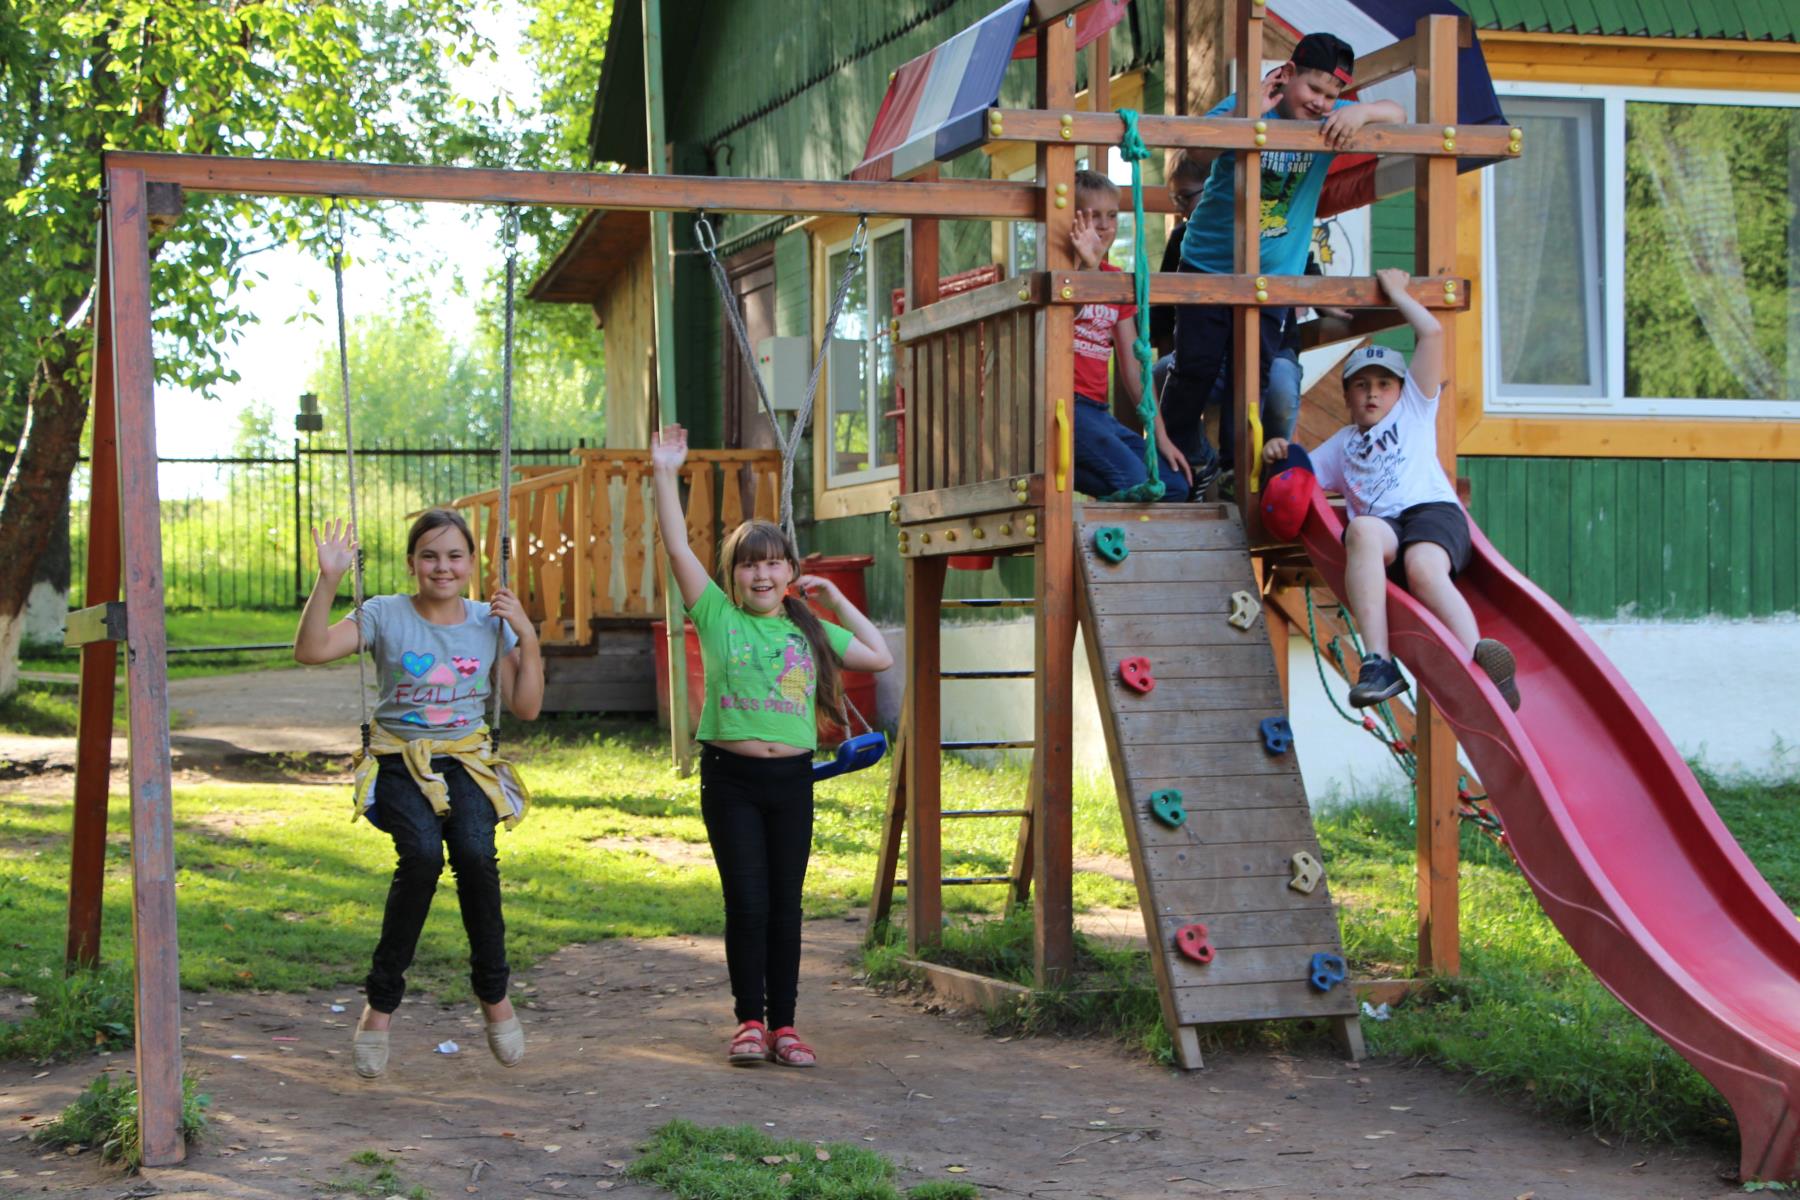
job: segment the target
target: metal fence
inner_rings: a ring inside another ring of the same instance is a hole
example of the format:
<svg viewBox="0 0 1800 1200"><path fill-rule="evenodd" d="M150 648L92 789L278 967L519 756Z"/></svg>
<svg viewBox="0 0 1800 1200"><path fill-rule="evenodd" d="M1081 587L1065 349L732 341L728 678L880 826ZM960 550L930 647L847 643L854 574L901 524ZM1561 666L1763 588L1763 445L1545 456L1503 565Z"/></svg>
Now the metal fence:
<svg viewBox="0 0 1800 1200"><path fill-rule="evenodd" d="M290 455L260 457L158 458L166 606L181 609L226 608L295 609L303 603L317 569L310 529L325 521L350 514L344 448L296 441ZM410 513L497 485L499 449L435 446L357 448L355 455L366 589L369 593L408 590L403 549ZM88 463L82 460L71 487L72 596L84 593L89 485ZM572 464L573 445L513 449L515 464Z"/></svg>

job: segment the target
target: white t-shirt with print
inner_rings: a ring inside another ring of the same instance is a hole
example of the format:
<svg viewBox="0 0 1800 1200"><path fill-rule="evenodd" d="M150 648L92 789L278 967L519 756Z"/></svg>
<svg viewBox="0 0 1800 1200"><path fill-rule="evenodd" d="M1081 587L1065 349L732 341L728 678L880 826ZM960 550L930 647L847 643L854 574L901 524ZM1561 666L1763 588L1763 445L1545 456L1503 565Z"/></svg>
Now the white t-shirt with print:
<svg viewBox="0 0 1800 1200"><path fill-rule="evenodd" d="M1310 454L1314 476L1323 488L1343 494L1350 516L1396 517L1411 506L1433 502L1458 503L1456 493L1437 458L1436 417L1439 396L1425 397L1409 372L1403 383L1400 398L1386 417L1365 432L1352 424L1338 431Z"/></svg>

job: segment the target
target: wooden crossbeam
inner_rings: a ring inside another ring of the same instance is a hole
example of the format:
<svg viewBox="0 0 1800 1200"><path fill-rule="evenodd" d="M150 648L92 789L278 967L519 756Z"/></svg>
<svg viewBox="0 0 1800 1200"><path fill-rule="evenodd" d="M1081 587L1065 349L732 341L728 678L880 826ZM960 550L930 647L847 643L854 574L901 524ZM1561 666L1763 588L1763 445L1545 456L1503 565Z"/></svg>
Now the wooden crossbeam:
<svg viewBox="0 0 1800 1200"><path fill-rule="evenodd" d="M75 648L98 642L124 642L127 638L127 624L126 607L123 601L108 601L70 612L67 619L64 641L65 647Z"/></svg>
<svg viewBox="0 0 1800 1200"><path fill-rule="evenodd" d="M1269 307L1326 306L1353 308L1392 308L1374 276L1256 276L1185 272L1150 274L1149 297L1152 303L1186 305L1260 305ZM1134 277L1127 272L1051 271L1050 303L1078 306L1091 303L1135 304ZM1429 310L1461 311L1468 307L1469 280L1444 273L1413 278L1407 291Z"/></svg>
<svg viewBox="0 0 1800 1200"><path fill-rule="evenodd" d="M761 213L776 215L825 214L1031 220L1037 215L1041 189L1034 183L980 180L879 182L787 180L681 175L538 171L292 160L120 151L104 155L109 168L141 171L149 181L176 183L192 191L256 195L309 196L486 204L527 204L574 208Z"/></svg>
<svg viewBox="0 0 1800 1200"><path fill-rule="evenodd" d="M1513 137L1511 125L1371 124L1360 130L1342 147L1327 145L1318 122L1251 117L1187 117L1144 114L1139 117L1138 132L1150 147L1274 152L1279 151L1505 159L1521 155L1521 141ZM987 113L990 142L1054 143L1069 142L1117 144L1123 135L1123 122L1115 113L1004 109L994 108Z"/></svg>

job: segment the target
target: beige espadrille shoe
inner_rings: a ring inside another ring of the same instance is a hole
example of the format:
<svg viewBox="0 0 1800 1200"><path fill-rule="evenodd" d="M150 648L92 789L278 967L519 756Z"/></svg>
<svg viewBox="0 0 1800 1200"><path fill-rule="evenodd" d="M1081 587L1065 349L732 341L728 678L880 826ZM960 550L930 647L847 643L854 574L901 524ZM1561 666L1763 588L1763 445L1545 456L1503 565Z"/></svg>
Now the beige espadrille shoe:
<svg viewBox="0 0 1800 1200"><path fill-rule="evenodd" d="M516 1015L500 1022L486 1023L486 1036L491 1051L496 1060L505 1067L515 1066L524 1058L526 1042L520 1021Z"/></svg>
<svg viewBox="0 0 1800 1200"><path fill-rule="evenodd" d="M389 1054L389 1030L365 1030L360 1019L353 1035L353 1061L357 1073L364 1078L377 1078L385 1072Z"/></svg>

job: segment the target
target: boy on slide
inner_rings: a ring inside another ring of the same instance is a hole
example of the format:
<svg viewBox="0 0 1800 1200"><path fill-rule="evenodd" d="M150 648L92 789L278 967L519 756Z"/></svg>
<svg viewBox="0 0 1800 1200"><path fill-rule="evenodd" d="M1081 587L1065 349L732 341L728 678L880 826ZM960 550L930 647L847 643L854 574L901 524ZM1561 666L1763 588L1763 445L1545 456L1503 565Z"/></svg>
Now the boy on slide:
<svg viewBox="0 0 1800 1200"><path fill-rule="evenodd" d="M1515 711L1520 705L1513 654L1500 640L1480 637L1473 612L1452 581L1472 553L1468 519L1437 458L1435 421L1442 376L1444 334L1439 321L1407 293L1408 274L1395 268L1377 272L1383 291L1415 330L1417 340L1410 371L1403 355L1390 348L1371 344L1353 351L1343 367L1344 392L1351 422L1310 454L1313 473L1322 489L1340 492L1347 501L1345 600L1362 631L1367 650L1358 679L1348 696L1352 706L1371 707L1406 690L1407 685L1390 655L1384 586L1390 574L1451 630ZM1288 457L1289 441L1275 437L1264 444L1263 462L1274 466Z"/></svg>

